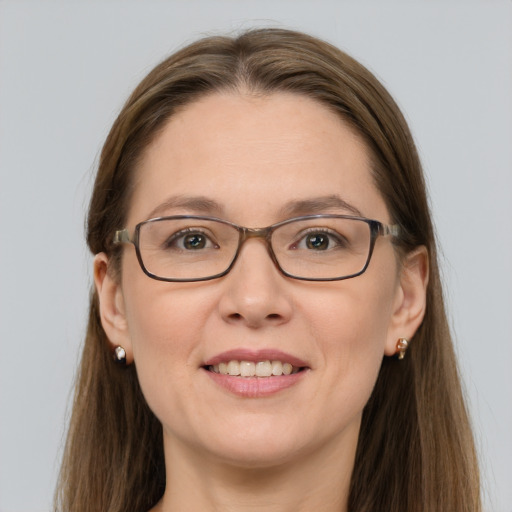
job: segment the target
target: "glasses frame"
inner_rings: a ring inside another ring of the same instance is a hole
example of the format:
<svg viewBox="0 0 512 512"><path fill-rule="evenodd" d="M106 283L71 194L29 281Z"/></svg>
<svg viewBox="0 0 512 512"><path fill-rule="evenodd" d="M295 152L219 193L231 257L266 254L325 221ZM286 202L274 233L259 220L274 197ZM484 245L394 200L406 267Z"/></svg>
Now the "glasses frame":
<svg viewBox="0 0 512 512"><path fill-rule="evenodd" d="M166 216L153 218L140 222L135 227L133 237L130 236L127 228L115 231L113 243L118 244L130 243L134 245L140 267L147 276L153 279L166 282L194 282L214 280L227 275L236 263L242 247L245 242L252 238L260 238L265 240L268 253L278 270L286 277L306 281L339 281L356 277L364 273L368 267L374 250L376 240L380 236L391 236L398 239L401 231L399 225L387 225L376 220L358 216L331 214L316 214L291 218L263 228L247 228L225 220L210 216L182 215ZM272 247L271 240L272 233L281 226L301 220L321 219L324 218L335 218L357 220L368 224L370 231L370 244L367 258L364 266L361 271L347 276L328 278L311 278L296 276L287 272L281 267ZM151 273L145 266L141 254L139 243L141 227L147 224L165 220L176 220L178 219L189 219L215 221L232 227L238 231L239 237L238 245L234 256L227 269L217 274L201 278L164 278Z"/></svg>

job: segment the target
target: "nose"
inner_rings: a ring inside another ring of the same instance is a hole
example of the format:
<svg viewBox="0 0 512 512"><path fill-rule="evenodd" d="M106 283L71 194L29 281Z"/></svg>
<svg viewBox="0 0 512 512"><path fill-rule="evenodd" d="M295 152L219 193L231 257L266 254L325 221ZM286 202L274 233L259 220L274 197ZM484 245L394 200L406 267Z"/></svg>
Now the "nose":
<svg viewBox="0 0 512 512"><path fill-rule="evenodd" d="M264 240L253 238L245 241L233 268L223 279L224 290L219 305L220 314L225 321L232 324L238 324L253 328L259 328L268 325L280 325L290 321L293 309L290 292L287 285L287 278L282 275L273 262L267 248Z"/></svg>

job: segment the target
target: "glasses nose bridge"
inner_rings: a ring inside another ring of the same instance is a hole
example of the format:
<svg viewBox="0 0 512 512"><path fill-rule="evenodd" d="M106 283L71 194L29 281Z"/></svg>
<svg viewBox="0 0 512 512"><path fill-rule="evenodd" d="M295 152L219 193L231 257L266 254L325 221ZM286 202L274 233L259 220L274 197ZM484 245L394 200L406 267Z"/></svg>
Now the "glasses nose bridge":
<svg viewBox="0 0 512 512"><path fill-rule="evenodd" d="M271 259L275 261L275 257L271 243L271 235L273 230L273 226L262 228L255 228L239 227L239 231L240 235L238 247L237 252L237 257L245 242L250 239L262 239L266 246Z"/></svg>
<svg viewBox="0 0 512 512"><path fill-rule="evenodd" d="M260 228L252 228L240 227L239 230L240 234L240 238L239 247L241 248L244 243L249 239L254 238L260 238L264 240L270 248L270 238L273 228L271 225L270 227Z"/></svg>

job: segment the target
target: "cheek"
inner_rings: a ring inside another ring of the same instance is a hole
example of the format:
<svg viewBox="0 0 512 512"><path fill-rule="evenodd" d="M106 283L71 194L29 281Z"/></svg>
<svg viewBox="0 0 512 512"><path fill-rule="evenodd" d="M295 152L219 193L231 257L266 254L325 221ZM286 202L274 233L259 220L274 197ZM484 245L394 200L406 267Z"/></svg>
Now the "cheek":
<svg viewBox="0 0 512 512"><path fill-rule="evenodd" d="M155 411L168 409L173 410L180 407L180 400L186 400L190 390L185 386L174 385L186 379L193 363L197 366L197 352L200 342L200 318L204 309L202 304L205 299L204 294L182 293L178 285L150 279L135 268L131 270L127 264L126 273L129 277L123 285L126 316L135 365L142 391L151 409Z"/></svg>
<svg viewBox="0 0 512 512"><path fill-rule="evenodd" d="M184 332L192 335L191 328L194 324L194 313L199 313L201 309L201 293L196 294L194 304L191 300L193 294L183 292L195 288L193 283L182 284L165 282L151 279L142 272L134 254L124 259L122 286L123 290L126 318L136 360L142 358L151 360L146 354L180 353L181 347L185 348L182 342Z"/></svg>
<svg viewBox="0 0 512 512"><path fill-rule="evenodd" d="M303 308L303 316L310 319L308 327L313 338L318 339L320 345L324 346L324 350L341 362L349 362L360 353L364 357L373 352L378 352L382 357L392 313L392 307L396 284L392 277L385 276L376 283L371 277L364 274L354 279L340 283L338 290L320 293Z"/></svg>
<svg viewBox="0 0 512 512"><path fill-rule="evenodd" d="M151 409L154 410L159 408L158 402L172 400L165 385L171 377L179 379L184 367L183 363L186 358L185 346L181 343L180 334L176 330L174 319L175 312L164 302L154 297L146 301L142 293L129 303L127 310L129 317L128 325L133 349L133 355L139 381L144 395Z"/></svg>
<svg viewBox="0 0 512 512"><path fill-rule="evenodd" d="M364 274L350 282L340 283L338 292L322 293L316 300L309 303L307 309L310 320L308 325L310 338L316 340L317 353L321 355L319 363L325 373L323 384L326 396L332 401L334 410L341 414L358 414L366 404L373 389L382 362L392 311L392 306L396 285L393 276L381 276L376 287L370 273L366 278ZM333 410L333 422L337 415Z"/></svg>

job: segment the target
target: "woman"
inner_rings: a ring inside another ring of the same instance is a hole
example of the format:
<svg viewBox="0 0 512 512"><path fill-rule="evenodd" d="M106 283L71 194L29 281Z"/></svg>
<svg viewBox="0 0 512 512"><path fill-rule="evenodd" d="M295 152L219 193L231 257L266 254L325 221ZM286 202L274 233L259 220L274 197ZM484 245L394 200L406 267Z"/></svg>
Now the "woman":
<svg viewBox="0 0 512 512"><path fill-rule="evenodd" d="M57 508L64 510L174 510L477 511L480 507L477 461L445 314L434 239L420 163L406 123L389 94L365 68L337 49L315 38L291 31L271 29L246 32L236 39L212 37L190 45L156 67L134 91L114 124L103 149L89 213L87 239L94 258L95 289L91 298L90 319L57 497Z"/></svg>

